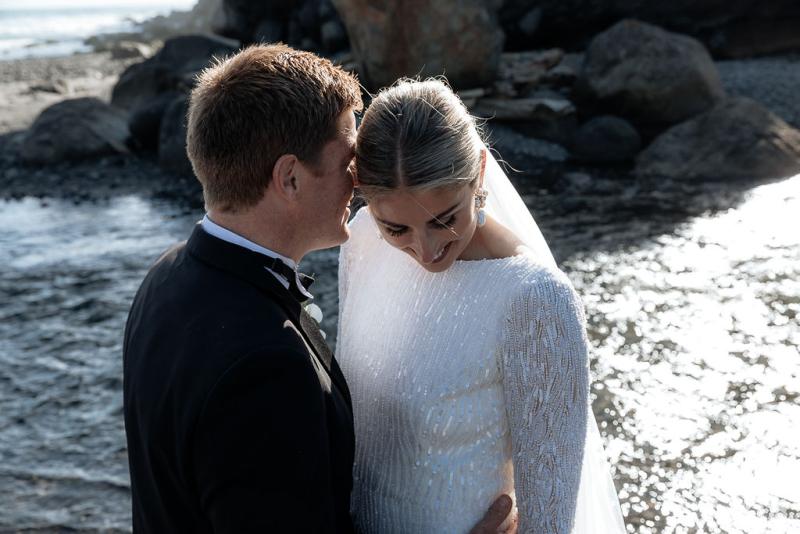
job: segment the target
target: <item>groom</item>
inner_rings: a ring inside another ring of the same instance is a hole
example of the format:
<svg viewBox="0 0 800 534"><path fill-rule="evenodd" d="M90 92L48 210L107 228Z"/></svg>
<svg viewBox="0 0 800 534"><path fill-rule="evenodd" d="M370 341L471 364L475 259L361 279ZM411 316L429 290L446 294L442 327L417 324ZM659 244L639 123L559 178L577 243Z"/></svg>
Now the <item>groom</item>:
<svg viewBox="0 0 800 534"><path fill-rule="evenodd" d="M124 408L131 479L134 533L354 533L349 511L354 447L352 409L347 385L313 318L302 307L310 298L308 278L297 272L297 263L310 251L336 246L348 238L347 222L354 184L350 170L355 141L355 112L363 108L357 79L322 58L281 45L261 45L248 48L202 73L191 96L186 147L196 175L202 184L207 213L186 242L166 251L148 273L133 302L124 337ZM473 532L494 533L511 508L510 498L499 498Z"/></svg>

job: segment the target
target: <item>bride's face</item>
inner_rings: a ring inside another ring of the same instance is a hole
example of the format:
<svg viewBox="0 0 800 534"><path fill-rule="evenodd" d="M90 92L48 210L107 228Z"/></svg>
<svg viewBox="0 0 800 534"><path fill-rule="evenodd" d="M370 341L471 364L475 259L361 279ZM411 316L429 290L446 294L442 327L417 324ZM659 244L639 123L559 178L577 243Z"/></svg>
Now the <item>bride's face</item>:
<svg viewBox="0 0 800 534"><path fill-rule="evenodd" d="M474 203L474 186L466 185L456 188L442 188L419 192L399 190L377 196L369 200L369 209L386 242L408 254L418 262L422 267L431 272L441 272L449 268L459 258L474 236L476 225L476 217Z"/></svg>

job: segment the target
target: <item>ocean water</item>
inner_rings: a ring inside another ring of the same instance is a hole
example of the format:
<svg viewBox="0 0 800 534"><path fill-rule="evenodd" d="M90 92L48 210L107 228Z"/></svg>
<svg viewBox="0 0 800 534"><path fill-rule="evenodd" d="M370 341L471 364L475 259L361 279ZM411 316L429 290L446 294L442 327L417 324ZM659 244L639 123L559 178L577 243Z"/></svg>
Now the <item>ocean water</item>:
<svg viewBox="0 0 800 534"><path fill-rule="evenodd" d="M640 191L636 197L600 192L565 197L529 186L520 189L556 256L584 301L592 350L593 404L631 534L784 534L800 532L800 331L800 175L749 189L730 184L687 184L667 197L657 191ZM122 334L131 300L147 269L165 247L187 237L202 211L141 195L128 195L88 204L61 199L0 199L0 334L0 533L131 533L130 487L122 410ZM317 273L314 295L324 314L322 326L334 343L338 304L335 249L310 254L301 264L304 271Z"/></svg>
<svg viewBox="0 0 800 534"><path fill-rule="evenodd" d="M158 15L164 15L174 10L190 10L197 0L144 0L140 1L128 0L70 0L0 0L0 60L34 57L52 57L87 51L91 48L84 44L85 39L94 35L135 30L137 23Z"/></svg>

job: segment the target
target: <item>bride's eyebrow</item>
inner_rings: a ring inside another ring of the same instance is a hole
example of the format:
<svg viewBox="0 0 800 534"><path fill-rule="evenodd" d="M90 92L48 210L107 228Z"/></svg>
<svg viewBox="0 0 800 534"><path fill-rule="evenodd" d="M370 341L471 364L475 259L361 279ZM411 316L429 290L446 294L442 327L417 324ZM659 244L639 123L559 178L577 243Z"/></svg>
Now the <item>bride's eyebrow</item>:
<svg viewBox="0 0 800 534"><path fill-rule="evenodd" d="M434 216L434 218L429 221L428 220L428 224L434 224L441 223L441 219L445 218L460 206L461 202L460 200L459 202L449 208L443 212L439 214ZM384 225L402 229L405 225L395 223L378 218L375 218Z"/></svg>

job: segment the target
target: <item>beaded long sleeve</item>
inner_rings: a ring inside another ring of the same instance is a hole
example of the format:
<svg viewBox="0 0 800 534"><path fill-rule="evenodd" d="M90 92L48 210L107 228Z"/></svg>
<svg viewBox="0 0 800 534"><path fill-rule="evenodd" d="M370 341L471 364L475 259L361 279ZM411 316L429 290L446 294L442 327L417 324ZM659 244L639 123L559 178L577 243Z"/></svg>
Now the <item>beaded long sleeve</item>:
<svg viewBox="0 0 800 534"><path fill-rule="evenodd" d="M524 285L519 294L513 299L502 346L503 387L511 436L515 489L519 514L519 534L567 534L571 532L579 489L589 406L588 346L582 304L566 277L559 273L555 276L537 276Z"/></svg>

